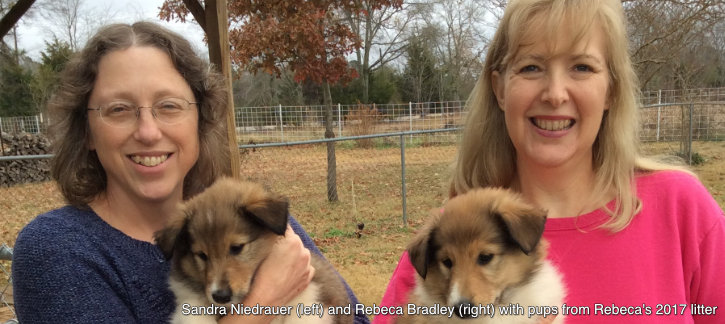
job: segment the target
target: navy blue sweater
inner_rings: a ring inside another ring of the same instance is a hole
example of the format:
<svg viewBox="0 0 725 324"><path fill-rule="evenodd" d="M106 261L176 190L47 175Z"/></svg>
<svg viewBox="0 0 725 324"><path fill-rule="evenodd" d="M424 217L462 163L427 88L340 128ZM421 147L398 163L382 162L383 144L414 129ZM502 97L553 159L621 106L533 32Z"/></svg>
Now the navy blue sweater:
<svg viewBox="0 0 725 324"><path fill-rule="evenodd" d="M165 323L175 307L173 294L168 287L169 265L156 245L134 239L110 226L92 211L68 206L41 215L32 221L20 232L14 247L12 274L15 306L19 321L24 324L37 323ZM290 216L290 224L306 246L315 253L320 254L313 242L298 223ZM363 314L355 317L355 324L369 323ZM353 305L358 301L347 286Z"/></svg>

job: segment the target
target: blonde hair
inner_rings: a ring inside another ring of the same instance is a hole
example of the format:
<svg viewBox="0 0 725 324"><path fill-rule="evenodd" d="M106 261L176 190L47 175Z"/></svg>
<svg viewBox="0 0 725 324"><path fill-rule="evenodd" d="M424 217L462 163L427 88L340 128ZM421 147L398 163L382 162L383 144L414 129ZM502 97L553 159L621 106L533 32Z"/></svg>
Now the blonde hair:
<svg viewBox="0 0 725 324"><path fill-rule="evenodd" d="M558 45L555 39L563 21L567 22L567 29L576 32L568 45L573 46L583 38L595 24L604 30L610 83L608 93L609 109L605 111L599 132L593 146L593 166L595 174L594 201L603 201L608 193L616 192L616 204L613 210L608 210L612 217L605 227L616 232L626 227L641 207L633 185L635 172L643 172L671 168L639 156L638 123L639 92L637 78L630 58L624 12L620 0L511 0L506 10L488 50L483 72L467 102L468 114L451 184L451 194L462 193L474 188L490 186L509 187L516 175L516 153L505 126L504 113L499 107L493 91L492 76L493 71L503 72L515 57L519 48L527 41L527 36L535 35L542 41Z"/></svg>

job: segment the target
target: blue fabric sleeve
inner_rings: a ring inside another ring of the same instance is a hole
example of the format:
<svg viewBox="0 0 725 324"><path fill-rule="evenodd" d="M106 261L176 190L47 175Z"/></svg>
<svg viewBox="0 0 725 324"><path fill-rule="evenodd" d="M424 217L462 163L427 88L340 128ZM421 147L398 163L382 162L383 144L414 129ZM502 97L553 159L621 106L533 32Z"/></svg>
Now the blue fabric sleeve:
<svg viewBox="0 0 725 324"><path fill-rule="evenodd" d="M91 212L66 207L39 216L28 224L19 234L14 247L12 270L15 308L19 321L24 324L29 323L165 323L174 308L174 297L168 287L168 264L156 246L147 242L137 241L112 228Z"/></svg>
<svg viewBox="0 0 725 324"><path fill-rule="evenodd" d="M16 312L21 323L165 323L175 306L173 296L167 286L168 265L157 247L146 242L134 241L106 224L94 214L69 208L64 208L38 217L24 228L19 235L14 247L12 277ZM321 256L321 252L297 221L290 217L290 224L308 249ZM367 324L370 320L363 314L356 314L354 324ZM359 303L349 286L343 280L353 306Z"/></svg>
<svg viewBox="0 0 725 324"><path fill-rule="evenodd" d="M22 323L137 323L130 309L115 293L112 284L117 279L105 277L103 272L98 270L101 265L83 255L83 243L55 239L58 235L38 226L29 226L19 235L14 248L13 269L12 274L15 306L18 319Z"/></svg>

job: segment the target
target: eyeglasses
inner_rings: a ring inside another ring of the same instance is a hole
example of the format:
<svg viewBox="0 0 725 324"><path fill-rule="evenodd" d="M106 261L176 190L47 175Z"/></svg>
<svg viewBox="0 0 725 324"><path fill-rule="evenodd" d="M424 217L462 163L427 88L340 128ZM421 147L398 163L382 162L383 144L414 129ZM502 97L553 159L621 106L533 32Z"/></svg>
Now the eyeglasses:
<svg viewBox="0 0 725 324"><path fill-rule="evenodd" d="M90 111L98 111L102 121L111 126L116 127L129 127L133 125L139 117L141 108L150 108L153 116L157 120L168 125L172 125L180 122L187 116L190 110L190 105L199 103L180 98L165 98L155 103L150 107L146 107L138 106L127 101L115 101L102 105L97 108L86 108Z"/></svg>

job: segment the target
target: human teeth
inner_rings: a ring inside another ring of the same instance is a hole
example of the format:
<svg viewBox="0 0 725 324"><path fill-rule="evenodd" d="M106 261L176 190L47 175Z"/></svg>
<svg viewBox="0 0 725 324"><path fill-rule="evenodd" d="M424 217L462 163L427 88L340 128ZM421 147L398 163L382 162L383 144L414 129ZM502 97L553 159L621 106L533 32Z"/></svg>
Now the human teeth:
<svg viewBox="0 0 725 324"><path fill-rule="evenodd" d="M168 156L169 155L155 156L145 156L143 157L135 155L131 157L134 162L145 166L152 167L158 165L167 160Z"/></svg>
<svg viewBox="0 0 725 324"><path fill-rule="evenodd" d="M573 125L573 120L568 119L566 120L560 120L538 119L533 119L535 125L540 128L545 130L554 131L558 131L563 130L569 128Z"/></svg>

